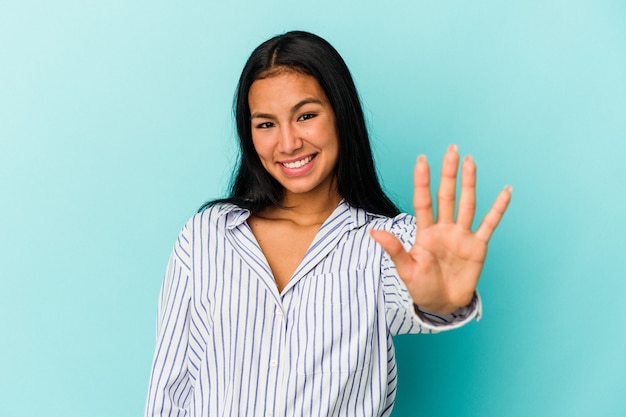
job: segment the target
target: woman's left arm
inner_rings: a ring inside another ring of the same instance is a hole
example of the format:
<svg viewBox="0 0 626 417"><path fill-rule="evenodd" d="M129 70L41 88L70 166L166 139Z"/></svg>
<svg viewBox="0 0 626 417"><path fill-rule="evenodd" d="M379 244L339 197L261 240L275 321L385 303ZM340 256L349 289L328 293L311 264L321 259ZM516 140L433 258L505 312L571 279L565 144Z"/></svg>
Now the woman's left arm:
<svg viewBox="0 0 626 417"><path fill-rule="evenodd" d="M451 145L444 156L440 184L437 196L437 218L435 222L430 189L430 176L428 163L423 155L419 156L414 169L414 196L413 201L417 226L414 245L407 251L395 236L383 230L373 230L371 235L389 255L396 267L398 274L405 284L413 301L420 310L442 315L450 314L470 304L474 296L479 278L485 261L489 239L503 216L510 201L512 189L509 185L502 190L475 232L471 230L476 204L476 167L470 155L465 157L461 169L461 189L456 220L454 216L456 199L455 195L459 157L456 145Z"/></svg>

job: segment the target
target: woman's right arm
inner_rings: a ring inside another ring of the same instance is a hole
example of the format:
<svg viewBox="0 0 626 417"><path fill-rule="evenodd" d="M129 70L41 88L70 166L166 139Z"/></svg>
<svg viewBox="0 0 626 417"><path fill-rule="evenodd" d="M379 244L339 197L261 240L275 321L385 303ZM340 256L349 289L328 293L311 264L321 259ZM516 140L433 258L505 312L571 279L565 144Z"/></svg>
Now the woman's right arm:
<svg viewBox="0 0 626 417"><path fill-rule="evenodd" d="M187 414L187 409L192 391L188 370L189 310L189 305L191 297L191 249L187 225L180 234L169 261L161 289L158 311L157 326L157 338L144 417L171 416L183 416Z"/></svg>

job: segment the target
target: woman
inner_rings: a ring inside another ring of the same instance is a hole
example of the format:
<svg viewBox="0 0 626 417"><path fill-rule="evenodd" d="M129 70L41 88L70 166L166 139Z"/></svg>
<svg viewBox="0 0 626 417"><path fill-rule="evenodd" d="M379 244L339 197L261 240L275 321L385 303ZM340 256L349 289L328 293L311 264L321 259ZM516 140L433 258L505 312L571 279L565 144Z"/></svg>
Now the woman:
<svg viewBox="0 0 626 417"><path fill-rule="evenodd" d="M253 52L242 71L235 102L236 121L242 153L229 198L210 202L185 225L174 248L164 280L159 307L158 335L145 416L386 416L391 413L396 391L396 366L391 336L402 333L434 332L456 328L480 316L480 301L475 291L486 254L487 243L510 201L511 187L504 188L476 232L471 231L475 202L475 164L469 156L463 159L458 213L455 220L455 191L459 156L456 146L450 146L444 157L435 222L430 196L428 163L423 155L417 159L414 176L415 217L401 213L382 191L376 175L361 106L347 66L333 47L322 39L307 32L289 32L266 41Z"/></svg>

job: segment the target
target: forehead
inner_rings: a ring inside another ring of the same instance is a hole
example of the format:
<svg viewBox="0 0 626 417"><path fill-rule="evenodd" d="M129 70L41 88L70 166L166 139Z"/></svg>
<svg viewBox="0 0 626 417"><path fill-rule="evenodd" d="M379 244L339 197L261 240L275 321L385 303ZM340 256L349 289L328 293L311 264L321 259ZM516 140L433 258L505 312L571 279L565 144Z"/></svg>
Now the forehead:
<svg viewBox="0 0 626 417"><path fill-rule="evenodd" d="M299 72L291 71L282 71L274 75L255 80L251 86L248 95L249 104L251 108L260 106L267 107L272 107L291 106L304 99L309 98L317 99L323 104L327 104L328 100L323 90L316 79L310 75Z"/></svg>

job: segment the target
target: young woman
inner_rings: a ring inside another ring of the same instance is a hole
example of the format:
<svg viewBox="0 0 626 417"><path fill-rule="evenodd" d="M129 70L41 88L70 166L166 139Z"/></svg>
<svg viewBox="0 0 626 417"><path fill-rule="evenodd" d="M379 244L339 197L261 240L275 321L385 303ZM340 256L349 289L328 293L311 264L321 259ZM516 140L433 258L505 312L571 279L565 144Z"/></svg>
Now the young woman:
<svg viewBox="0 0 626 417"><path fill-rule="evenodd" d="M511 187L504 188L476 231L471 230L475 207L475 166L470 156L462 160L461 190L455 219L455 194L459 156L456 146L450 146L444 156L435 222L429 185L429 169L425 156L418 157L414 173L414 217L400 212L382 190L375 171L360 101L347 66L333 47L322 39L307 32L289 32L266 41L253 52L241 73L234 110L242 153L229 198L210 202L185 225L174 248L163 283L158 316L158 334L145 416L390 416L396 392L396 364L391 336L402 333L429 333L456 328L480 316L481 304L475 290L485 258L488 241L510 201Z"/></svg>

